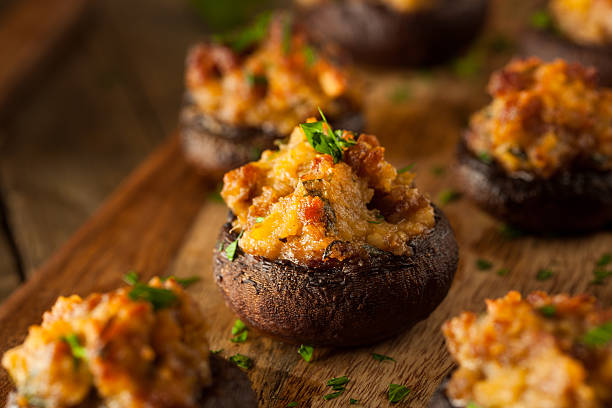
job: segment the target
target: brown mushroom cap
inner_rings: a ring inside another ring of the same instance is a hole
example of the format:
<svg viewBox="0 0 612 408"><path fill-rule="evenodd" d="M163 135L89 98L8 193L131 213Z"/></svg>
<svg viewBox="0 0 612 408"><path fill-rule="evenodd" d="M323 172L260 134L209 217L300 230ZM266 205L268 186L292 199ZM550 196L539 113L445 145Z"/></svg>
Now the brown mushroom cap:
<svg viewBox="0 0 612 408"><path fill-rule="evenodd" d="M223 250L216 249L214 255L214 277L224 296L227 304L249 325L269 335L291 343L330 346L353 346L370 344L401 332L428 316L446 296L457 268L458 248L451 226L442 212L435 208L436 225L431 231L410 241L413 252L412 256L397 256L374 248L368 260L358 259L308 268L288 261L270 260L245 253L238 248L234 260L229 261ZM237 233L231 232L233 216L230 212L230 220L222 227L219 237L224 247L237 239Z"/></svg>
<svg viewBox="0 0 612 408"><path fill-rule="evenodd" d="M225 123L201 111L187 92L180 115L180 137L184 153L188 161L201 172L219 176L250 161L257 160L263 150L274 148L275 140L284 138L286 136L273 131L251 126L236 126ZM337 128L348 129L359 133L364 127L364 115L353 107L347 101L345 114L336 118L331 117L330 122Z"/></svg>
<svg viewBox="0 0 612 408"><path fill-rule="evenodd" d="M545 61L552 61L559 58L563 59L569 62L577 62L585 66L594 66L598 71L599 83L603 86L612 86L612 46L587 46L578 44L561 35L538 29L528 28L523 33L520 40L521 44L521 53L526 56L535 56L540 58Z"/></svg>
<svg viewBox="0 0 612 408"><path fill-rule="evenodd" d="M458 166L457 170L458 184L466 195L491 214L522 229L535 232L578 232L599 229L612 222L612 172L577 168L564 170L547 179L535 177L529 180L510 176L497 162L485 163L477 158L467 147L463 139L458 145L457 154Z"/></svg>
<svg viewBox="0 0 612 408"><path fill-rule="evenodd" d="M366 1L330 1L323 4L301 10L302 20L311 37L321 44L333 44L362 62L373 65L420 65L438 63L458 55L473 39L481 30L487 14L488 0L443 0L432 9L403 13L394 10L384 5Z"/></svg>

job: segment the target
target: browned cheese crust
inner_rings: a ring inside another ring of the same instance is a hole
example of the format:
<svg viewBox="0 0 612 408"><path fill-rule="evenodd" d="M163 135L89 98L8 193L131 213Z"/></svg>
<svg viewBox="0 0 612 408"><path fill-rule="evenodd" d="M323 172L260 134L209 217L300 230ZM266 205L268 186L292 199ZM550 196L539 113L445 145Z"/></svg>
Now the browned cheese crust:
<svg viewBox="0 0 612 408"><path fill-rule="evenodd" d="M588 295L570 296L565 294L550 296L542 292L534 292L524 300L518 292L509 292L505 297L494 300L487 300L487 312L483 315L466 312L444 324L443 330L449 350L459 367L453 374L445 390L451 403L445 403L439 395L434 397L431 407L464 406L471 402L482 408L543 408L547 407L564 408L604 408L612 405L612 344L604 342L593 343L589 338L594 329L612 322L612 309L605 310L598 306L594 298Z"/></svg>
<svg viewBox="0 0 612 408"><path fill-rule="evenodd" d="M44 314L42 325L31 326L25 343L4 353L2 365L8 370L18 389L11 402L16 406L54 407L58 408L82 406L143 407L198 407L203 390L212 381L208 357L209 353L205 335L206 325L197 304L171 279L163 282L156 278L148 286L161 289L175 298L171 305L155 310L151 302L131 299L129 287L104 294L93 294L84 299L78 296L60 297L52 309Z"/></svg>

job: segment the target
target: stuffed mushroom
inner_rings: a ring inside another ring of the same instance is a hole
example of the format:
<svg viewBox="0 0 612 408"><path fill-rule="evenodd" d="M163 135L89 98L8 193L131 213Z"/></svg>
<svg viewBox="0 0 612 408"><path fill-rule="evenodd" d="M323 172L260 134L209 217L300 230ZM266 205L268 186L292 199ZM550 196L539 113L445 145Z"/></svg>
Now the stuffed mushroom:
<svg viewBox="0 0 612 408"><path fill-rule="evenodd" d="M332 44L351 54L355 59L370 65L423 65L437 63L454 57L464 50L479 32L485 20L489 0L297 0L306 26L311 36L317 41L324 44Z"/></svg>
<svg viewBox="0 0 612 408"><path fill-rule="evenodd" d="M492 102L472 116L469 128L458 146L458 176L464 192L483 208L499 218L526 230L537 232L570 232L591 230L603 227L612 221L612 89L597 87L596 70L559 60L547 64L535 58L525 60L516 60L492 76L489 86Z"/></svg>
<svg viewBox="0 0 612 408"><path fill-rule="evenodd" d="M185 407L256 407L256 402L245 375L239 369L220 359L210 359L206 335L206 323L195 301L173 279L163 280L154 277L148 284L136 282L131 286L103 294L95 293L84 299L76 295L59 298L50 311L44 313L42 324L31 326L24 343L6 352L2 359L2 365L9 373L18 389L9 398L8 407L22 408L47 407L65 408L72 407L149 407L156 408Z"/></svg>
<svg viewBox="0 0 612 408"><path fill-rule="evenodd" d="M413 184L414 173L398 171L384 159L384 150L375 136L363 134L358 137L351 132L332 129L326 122L312 120L295 128L287 144L281 145L278 151L265 151L260 160L226 173L221 194L230 209L229 219L220 231L219 244L214 253L214 276L229 306L248 324L274 337L290 342L315 345L350 346L372 343L396 334L428 316L446 295L457 267L458 254L456 241L447 219Z"/></svg>
<svg viewBox="0 0 612 408"><path fill-rule="evenodd" d="M524 299L518 292L509 292L504 298L488 300L486 313L481 315L466 312L444 324L442 329L450 352L459 366L436 392L429 407L434 408L525 408L602 408L612 406L612 309L602 309L593 297L588 295L571 296L564 294L550 296L543 292L534 292Z"/></svg>
<svg viewBox="0 0 612 408"><path fill-rule="evenodd" d="M332 123L359 131L364 125L358 88L352 80L349 87L349 70L332 57L310 44L302 27L288 14L278 14L271 17L264 15L253 26L238 34L193 46L187 57L185 79L186 90L180 120L180 131L182 143L187 159L203 172L220 174L258 158L263 150L272 148L277 140L287 137L295 124L315 114L318 106L329 113Z"/></svg>
<svg viewBox="0 0 612 408"><path fill-rule="evenodd" d="M535 56L548 60L559 58L595 67L599 70L601 83L608 86L612 85L612 0L548 0L547 5L547 11L538 11L531 16L531 28L526 30L522 40L524 54L531 56Z"/></svg>

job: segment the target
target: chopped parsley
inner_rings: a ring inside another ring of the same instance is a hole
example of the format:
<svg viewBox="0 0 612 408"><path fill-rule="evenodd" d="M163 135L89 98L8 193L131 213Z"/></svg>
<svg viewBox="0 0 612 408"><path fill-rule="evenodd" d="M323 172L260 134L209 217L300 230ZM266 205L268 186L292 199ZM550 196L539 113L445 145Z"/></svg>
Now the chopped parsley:
<svg viewBox="0 0 612 408"><path fill-rule="evenodd" d="M372 353L372 356L374 360L381 361L395 361L393 358L388 356L376 353Z"/></svg>
<svg viewBox="0 0 612 408"><path fill-rule="evenodd" d="M315 49L310 46L305 46L303 50L305 60L308 67L312 67L316 61L317 59L317 55Z"/></svg>
<svg viewBox="0 0 612 408"><path fill-rule="evenodd" d="M294 401L290 402L285 406L288 407L297 407L298 405L298 403Z"/></svg>
<svg viewBox="0 0 612 408"><path fill-rule="evenodd" d="M329 386L341 386L345 385L350 382L350 379L346 376L342 376L340 377L336 377L331 379L327 381L326 385Z"/></svg>
<svg viewBox="0 0 612 408"><path fill-rule="evenodd" d="M493 159L491 155L487 152L486 151L482 151L478 153L478 159L484 163L488 164L492 163Z"/></svg>
<svg viewBox="0 0 612 408"><path fill-rule="evenodd" d="M590 282L591 284L600 285L604 283L606 279L612 276L612 271L608 271L601 268L597 268L593 270L594 279Z"/></svg>
<svg viewBox="0 0 612 408"><path fill-rule="evenodd" d="M247 340L248 336L248 329L246 325L239 319L237 319L234 324L234 325L231 330L231 334L234 336L231 339L232 342L237 343L245 342Z"/></svg>
<svg viewBox="0 0 612 408"><path fill-rule="evenodd" d="M556 309L555 305L549 304L538 308L538 310L543 316L548 317L554 317L556 314Z"/></svg>
<svg viewBox="0 0 612 408"><path fill-rule="evenodd" d="M536 278L538 281L544 281L550 279L553 275L554 274L552 270L547 268L543 268L537 271Z"/></svg>
<svg viewBox="0 0 612 408"><path fill-rule="evenodd" d="M496 272L498 276L505 276L509 274L510 272L509 268L505 268L505 267L497 270L497 272Z"/></svg>
<svg viewBox="0 0 612 408"><path fill-rule="evenodd" d="M591 329L584 335L582 339L584 343L588 346L593 347L600 347L605 346L612 341L612 320L601 325Z"/></svg>
<svg viewBox="0 0 612 408"><path fill-rule="evenodd" d="M481 71L484 63L484 55L482 51L477 49L473 49L464 56L454 60L452 64L452 69L455 75L463 78L474 77Z"/></svg>
<svg viewBox="0 0 612 408"><path fill-rule="evenodd" d="M86 359L86 350L84 346L80 342L78 336L74 333L61 337L61 340L68 344L70 347L72 355L75 360L81 360Z"/></svg>
<svg viewBox="0 0 612 408"><path fill-rule="evenodd" d="M282 41L283 52L286 56L290 53L292 45L292 33L293 23L291 15L286 15L283 22L283 32Z"/></svg>
<svg viewBox="0 0 612 408"><path fill-rule="evenodd" d="M255 221L256 223L260 223L264 221L265 218L263 217L256 217Z"/></svg>
<svg viewBox="0 0 612 408"><path fill-rule="evenodd" d="M401 174L410 171L415 167L415 163L412 163L398 170L397 171L398 174Z"/></svg>
<svg viewBox="0 0 612 408"><path fill-rule="evenodd" d="M338 391L328 394L324 395L323 398L325 400L329 400L334 399L340 396L343 392L344 391Z"/></svg>
<svg viewBox="0 0 612 408"><path fill-rule="evenodd" d="M481 406L476 403L472 401L470 401L466 406L466 408L482 408Z"/></svg>
<svg viewBox="0 0 612 408"><path fill-rule="evenodd" d="M271 17L271 13L261 13L253 23L242 30L214 36L213 40L217 42L222 43L230 47L237 52L242 52L262 41L268 33L268 29Z"/></svg>
<svg viewBox="0 0 612 408"><path fill-rule="evenodd" d="M484 259L481 258L477 259L475 263L476 267L480 270L488 270L492 268L493 264L492 262L485 259Z"/></svg>
<svg viewBox="0 0 612 408"><path fill-rule="evenodd" d="M350 139L343 139L343 130L338 130L334 131L327 121L327 120L322 111L319 108L319 112L323 120L321 121L300 124L300 125L312 147L318 152L324 154L329 154L333 159L334 163L338 163L343 158L344 149L357 143Z"/></svg>
<svg viewBox="0 0 612 408"><path fill-rule="evenodd" d="M509 224L500 224L499 231L500 233L504 238L509 239L514 239L520 237L524 235L523 231Z"/></svg>
<svg viewBox="0 0 612 408"><path fill-rule="evenodd" d="M268 84L268 80L266 76L264 75L255 74L251 73L248 73L246 77L247 83L251 86L253 87L258 86L265 86Z"/></svg>
<svg viewBox="0 0 612 408"><path fill-rule="evenodd" d="M530 19L530 25L534 28L542 30L550 30L554 28L554 22L552 16L545 10L539 10L531 14Z"/></svg>
<svg viewBox="0 0 612 408"><path fill-rule="evenodd" d="M223 349L218 349L216 350L212 350L208 351L211 352L209 353L215 355L220 353L224 351Z"/></svg>
<svg viewBox="0 0 612 408"><path fill-rule="evenodd" d="M383 222L380 220L368 220L367 222L371 224L380 224Z"/></svg>
<svg viewBox="0 0 612 408"><path fill-rule="evenodd" d="M145 284L137 282L133 286L132 290L128 294L129 298L135 301L149 301L153 306L154 310L157 310L171 306L177 299L176 294L171 290L163 288L152 287Z"/></svg>
<svg viewBox="0 0 612 408"><path fill-rule="evenodd" d="M446 189L442 191L441 191L439 195L438 199L441 205L445 205L458 200L461 196L461 193L451 189Z"/></svg>
<svg viewBox="0 0 612 408"><path fill-rule="evenodd" d="M349 400L349 404L351 405L355 405L359 404L359 400L357 399L350 398Z"/></svg>
<svg viewBox="0 0 612 408"><path fill-rule="evenodd" d="M236 354L230 357L229 356L229 361L233 363L237 366L245 370L249 370L253 365L253 360L248 357L241 354Z"/></svg>
<svg viewBox="0 0 612 408"><path fill-rule="evenodd" d="M139 277L138 273L134 271L131 271L124 275L123 280L126 283L130 285L134 285L139 282Z"/></svg>
<svg viewBox="0 0 612 408"><path fill-rule="evenodd" d="M397 403L403 400L411 391L410 389L402 385L396 384L390 384L388 391L388 398L391 403Z"/></svg>
<svg viewBox="0 0 612 408"><path fill-rule="evenodd" d="M231 262L234 260L236 253L239 241L242 236L243 232L241 232L237 238L225 248L225 252L227 259Z"/></svg>
<svg viewBox="0 0 612 408"><path fill-rule="evenodd" d="M164 281L171 278L177 283L186 288L195 283L199 281L200 281L201 278L197 276L193 276L184 278L180 278L172 275L161 279Z"/></svg>
<svg viewBox="0 0 612 408"><path fill-rule="evenodd" d="M306 362L310 362L312 359L314 351L314 347L306 345L302 344L303 345L300 345L297 352Z"/></svg>
<svg viewBox="0 0 612 408"><path fill-rule="evenodd" d="M612 261L612 254L608 253L605 253L600 257L596 263L596 266L601 267L605 266L611 263Z"/></svg>

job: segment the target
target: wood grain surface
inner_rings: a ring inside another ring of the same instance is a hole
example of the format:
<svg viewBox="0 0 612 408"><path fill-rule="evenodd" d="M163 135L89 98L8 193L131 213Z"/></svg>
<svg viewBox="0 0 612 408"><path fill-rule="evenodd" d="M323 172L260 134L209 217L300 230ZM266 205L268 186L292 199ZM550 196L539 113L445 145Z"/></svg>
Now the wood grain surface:
<svg viewBox="0 0 612 408"><path fill-rule="evenodd" d="M469 113L486 102L484 87L489 72L504 63L512 54L512 47L500 51L492 45L503 35L507 41L516 35L516 27L506 24L509 16L526 17L516 6L497 1L487 35L467 57L449 66L427 71L380 72L371 70L360 72L369 87L366 111L370 129L387 147L387 156L397 167L415 162L418 187L441 205L453 225L460 247L460 266L449 296L430 317L406 333L370 347L350 349L317 349L312 363L305 363L297 353L297 347L272 340L251 330L245 343L235 344L230 341L234 316L224 304L212 278L211 260L218 230L226 216L225 206L208 198L215 181L199 177L184 163L174 137L165 143L115 192L95 215L21 288L0 307L0 353L22 341L30 324L39 323L42 312L51 306L58 295L83 294L115 288L126 271L136 268L145 278L154 275L200 276L201 280L189 289L205 311L210 325L209 340L211 350L224 349L219 355L226 358L238 352L253 358L255 365L248 373L261 407L283 407L295 400L299 407L336 407L349 405L349 398L359 399L362 407L390 406L385 395L389 383L404 384L413 391L399 406L424 407L434 389L452 366L439 329L443 321L465 309L482 311L484 298L501 296L512 288L525 293L539 289L552 292L593 293L608 307L612 304L612 281L602 285L590 285L595 262L603 253L612 251L612 233L608 231L583 236L561 237L507 236L501 232L499 223L462 198L445 204L439 201L440 192L457 188L453 179L453 150ZM328 379L344 375L351 379L344 394L335 400L324 401L322 397L330 391L324 384ZM0 373L0 402L11 387L6 372ZM552 269L553 276L544 282L535 278L540 268ZM378 362L371 357L372 352L392 356L396 362ZM476 267L477 258L492 261L493 268L484 271ZM496 272L507 267L508 273L502 276Z"/></svg>

